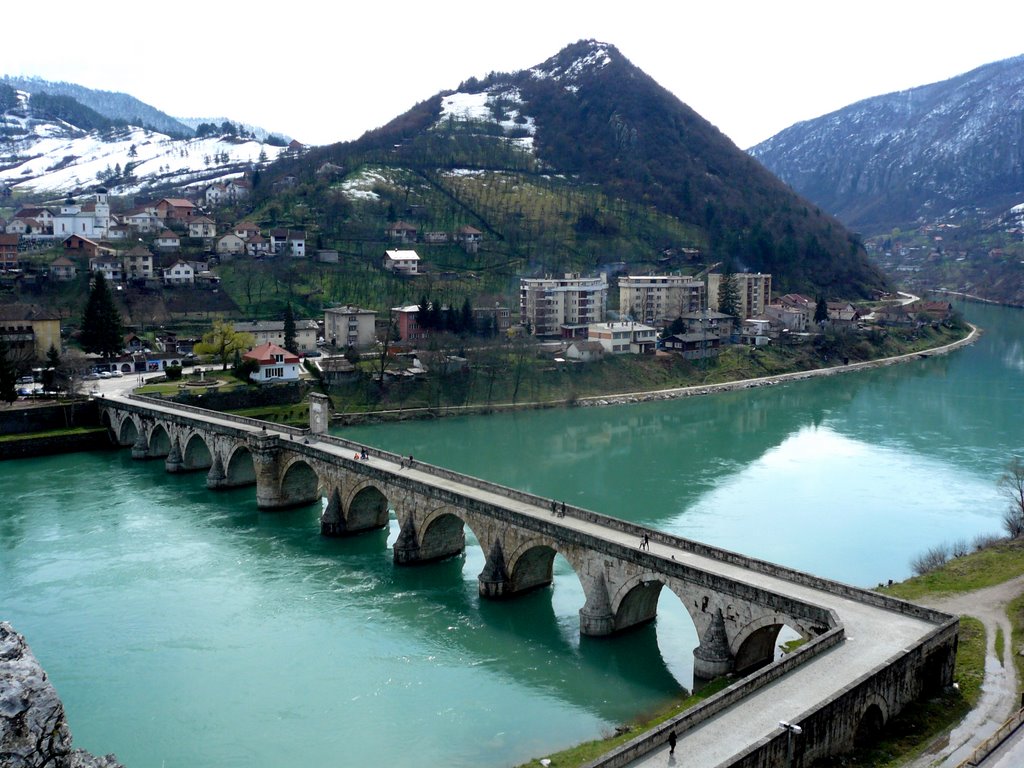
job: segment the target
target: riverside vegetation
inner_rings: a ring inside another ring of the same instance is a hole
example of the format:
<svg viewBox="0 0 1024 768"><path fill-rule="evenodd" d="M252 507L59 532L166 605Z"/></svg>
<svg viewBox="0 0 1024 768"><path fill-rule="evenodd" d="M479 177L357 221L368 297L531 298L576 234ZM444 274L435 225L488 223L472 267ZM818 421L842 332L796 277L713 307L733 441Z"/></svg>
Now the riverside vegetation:
<svg viewBox="0 0 1024 768"><path fill-rule="evenodd" d="M427 375L386 377L383 385L379 380L380 358L358 362L361 375L328 390L337 413L371 413L384 410L426 409L434 414L468 406L485 409L499 405L548 404L571 405L581 398L715 384L824 368L922 351L964 339L969 329L958 321L948 326L925 326L919 329L875 331L860 333L829 330L803 345L733 346L723 348L720 357L691 361L676 355L612 355L590 363L559 361L525 339L512 339L470 347L465 340L431 340L422 355ZM450 365L431 370L431 359L444 355L464 358L467 364L457 369ZM389 372L412 365L397 358L383 361Z"/></svg>

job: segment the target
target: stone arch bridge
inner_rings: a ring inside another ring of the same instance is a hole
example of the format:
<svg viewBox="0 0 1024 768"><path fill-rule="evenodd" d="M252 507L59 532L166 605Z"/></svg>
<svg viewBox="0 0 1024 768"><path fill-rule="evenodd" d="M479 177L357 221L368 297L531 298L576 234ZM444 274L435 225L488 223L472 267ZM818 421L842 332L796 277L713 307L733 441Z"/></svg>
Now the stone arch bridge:
<svg viewBox="0 0 1024 768"><path fill-rule="evenodd" d="M672 723L691 756L707 751L708 761L692 765L774 765L783 762L793 736L779 729L778 719L801 724L804 732L796 743L794 765L849 748L859 733L879 727L917 695L950 684L958 623L952 617L581 509L326 435L327 399L311 396L311 429L298 429L142 397L107 396L99 401L101 419L116 445L130 447L135 459L162 459L168 472L205 472L209 489L254 485L258 507L268 511L324 500L320 522L323 535L343 536L386 527L393 511L401 529L392 551L395 565L421 564L461 554L466 545L465 528L471 529L487 557L478 581L481 598L505 599L552 583L554 556L562 554L580 579L586 600L579 612L581 635L609 636L653 620L663 588L676 593L696 627L700 645L694 650L694 676L707 679L734 672L741 680ZM754 717L753 699L794 680L815 664L820 672L802 678L801 694L772 699L768 712L784 711L789 716ZM628 744L601 764L625 765L657 750L664 738L648 735ZM738 749L735 733L719 742L706 740L709 722L726 723L740 711L746 712L735 724L750 750ZM775 660L776 639L786 625L807 641L797 652ZM857 641L849 637L852 617L857 617ZM822 687L821 672L827 667L829 676ZM864 690L848 688L859 680Z"/></svg>

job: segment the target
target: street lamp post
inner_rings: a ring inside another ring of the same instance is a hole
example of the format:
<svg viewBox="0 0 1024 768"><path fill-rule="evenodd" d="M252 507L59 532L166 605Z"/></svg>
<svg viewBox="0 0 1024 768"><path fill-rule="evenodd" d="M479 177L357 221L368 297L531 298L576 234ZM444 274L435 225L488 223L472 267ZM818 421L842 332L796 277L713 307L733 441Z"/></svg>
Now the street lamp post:
<svg viewBox="0 0 1024 768"><path fill-rule="evenodd" d="M792 724L786 721L780 721L778 725L787 732L787 745L786 768L791 768L792 764L793 750L793 736L802 734L802 729L799 725Z"/></svg>

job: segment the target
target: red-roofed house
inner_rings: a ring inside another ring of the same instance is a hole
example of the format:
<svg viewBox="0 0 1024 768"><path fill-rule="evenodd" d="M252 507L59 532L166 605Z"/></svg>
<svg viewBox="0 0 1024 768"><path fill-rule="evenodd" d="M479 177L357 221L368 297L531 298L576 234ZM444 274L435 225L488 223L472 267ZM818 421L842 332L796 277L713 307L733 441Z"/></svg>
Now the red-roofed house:
<svg viewBox="0 0 1024 768"><path fill-rule="evenodd" d="M8 234L4 233L0 235L0 271L5 271L17 268L19 263L18 254L18 245L20 238L20 234Z"/></svg>
<svg viewBox="0 0 1024 768"><path fill-rule="evenodd" d="M258 346L246 353L243 358L256 360L259 365L259 370L253 373L250 378L259 383L275 381L297 381L299 377L299 357L279 346L269 342Z"/></svg>
<svg viewBox="0 0 1024 768"><path fill-rule="evenodd" d="M396 221L388 227L387 234L390 240L402 243L416 243L418 230L414 225L401 221Z"/></svg>
<svg viewBox="0 0 1024 768"><path fill-rule="evenodd" d="M158 216L166 221L173 220L186 221L195 214L195 206L191 201L181 198L165 198L158 201L154 207Z"/></svg>
<svg viewBox="0 0 1024 768"><path fill-rule="evenodd" d="M75 279L77 275L77 265L65 256L60 256L50 264L50 274L55 280L65 282Z"/></svg>
<svg viewBox="0 0 1024 768"><path fill-rule="evenodd" d="M467 253L476 253L482 241L482 232L474 227L466 225L459 228L455 234L455 241L459 243Z"/></svg>
<svg viewBox="0 0 1024 768"><path fill-rule="evenodd" d="M175 233L169 230L164 230L155 238L155 247L163 249L176 249L180 247L180 237Z"/></svg>

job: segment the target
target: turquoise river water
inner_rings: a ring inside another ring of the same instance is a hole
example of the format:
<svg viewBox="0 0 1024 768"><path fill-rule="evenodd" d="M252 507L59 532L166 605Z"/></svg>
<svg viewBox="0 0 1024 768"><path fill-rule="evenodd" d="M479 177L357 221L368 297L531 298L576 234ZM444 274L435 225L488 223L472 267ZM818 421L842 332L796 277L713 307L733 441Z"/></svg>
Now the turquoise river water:
<svg viewBox="0 0 1024 768"><path fill-rule="evenodd" d="M472 539L464 557L420 568L396 569L389 554L396 527L345 541L318 536L318 506L274 514L256 511L253 488L209 493L201 475L166 475L160 462L135 462L123 451L0 463L0 616L25 634L64 700L77 745L98 753L115 752L129 768L514 765L599 734L668 700L692 684L693 627L674 594L662 594L657 622L619 638L594 640L577 635L582 591L566 560L557 559L554 586L504 604L480 602L475 581L484 557ZM857 585L908 577L911 558L934 544L1000 532L1001 501L995 484L1009 457L1024 454L1024 314L1018 310L967 304L966 315L986 330L978 343L951 355L865 372L699 398L604 408L580 408L345 429L345 436L444 466Z"/></svg>

